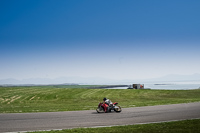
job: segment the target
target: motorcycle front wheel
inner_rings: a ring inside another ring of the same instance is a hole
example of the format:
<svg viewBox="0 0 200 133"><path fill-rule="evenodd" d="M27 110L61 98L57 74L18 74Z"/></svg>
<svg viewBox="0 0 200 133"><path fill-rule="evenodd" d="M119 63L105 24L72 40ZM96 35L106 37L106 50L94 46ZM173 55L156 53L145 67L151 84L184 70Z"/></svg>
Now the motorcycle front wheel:
<svg viewBox="0 0 200 133"><path fill-rule="evenodd" d="M115 108L114 107L114 111L119 113L120 112L122 111L121 107L119 106Z"/></svg>

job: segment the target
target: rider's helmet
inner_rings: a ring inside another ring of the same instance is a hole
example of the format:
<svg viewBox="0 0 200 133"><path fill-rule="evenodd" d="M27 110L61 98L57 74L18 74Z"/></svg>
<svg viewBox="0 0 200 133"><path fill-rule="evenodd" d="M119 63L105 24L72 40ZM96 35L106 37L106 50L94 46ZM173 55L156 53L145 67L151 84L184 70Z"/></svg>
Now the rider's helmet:
<svg viewBox="0 0 200 133"><path fill-rule="evenodd" d="M107 99L108 98L103 98L103 101L106 101Z"/></svg>

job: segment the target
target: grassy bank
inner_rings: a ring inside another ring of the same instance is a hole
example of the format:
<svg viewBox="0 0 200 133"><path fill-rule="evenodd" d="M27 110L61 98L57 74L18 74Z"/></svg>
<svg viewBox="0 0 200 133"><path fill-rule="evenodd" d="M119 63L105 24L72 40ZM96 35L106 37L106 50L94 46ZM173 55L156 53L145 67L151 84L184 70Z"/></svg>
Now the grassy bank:
<svg viewBox="0 0 200 133"><path fill-rule="evenodd" d="M92 110L96 109L98 103L102 100L104 96L110 99L114 102L118 102L123 108L132 107L144 106L169 104L182 103L195 102L200 101L200 89L192 90L138 90L126 89L122 90L116 89L84 89L92 86L36 86L32 87L0 87L0 113L16 113L23 112L21 113L28 112L50 112L61 111L84 110Z"/></svg>
<svg viewBox="0 0 200 133"><path fill-rule="evenodd" d="M120 126L111 127L95 128L82 128L70 129L58 131L48 131L34 132L37 133L117 133L115 132L122 133L199 133L200 131L200 119L196 119L194 120L187 120L172 122L157 123L151 124L136 125Z"/></svg>

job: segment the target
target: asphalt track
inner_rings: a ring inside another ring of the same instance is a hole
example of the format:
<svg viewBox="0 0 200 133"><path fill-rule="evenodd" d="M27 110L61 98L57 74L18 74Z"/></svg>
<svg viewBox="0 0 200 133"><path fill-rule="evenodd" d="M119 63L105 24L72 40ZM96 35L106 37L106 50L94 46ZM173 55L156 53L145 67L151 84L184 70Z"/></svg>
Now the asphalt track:
<svg viewBox="0 0 200 133"><path fill-rule="evenodd" d="M170 105L148 106L144 107L124 108L121 113L117 113L113 112L109 113L98 113L94 110L84 111L78 111L56 112L34 113L18 113L4 114L0 114L0 132L17 132L26 131L49 130L55 130L72 128L85 127L94 127L124 125L130 125L148 123L179 120L200 118L200 102L195 102L197 103L177 104Z"/></svg>

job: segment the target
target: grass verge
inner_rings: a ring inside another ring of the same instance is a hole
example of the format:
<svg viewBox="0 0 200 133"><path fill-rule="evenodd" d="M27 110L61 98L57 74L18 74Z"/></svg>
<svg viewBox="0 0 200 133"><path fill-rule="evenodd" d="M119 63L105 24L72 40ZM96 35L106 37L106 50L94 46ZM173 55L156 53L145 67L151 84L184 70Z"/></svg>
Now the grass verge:
<svg viewBox="0 0 200 133"><path fill-rule="evenodd" d="M150 124L135 125L119 126L110 127L96 128L83 128L69 129L58 131L48 131L34 132L37 133L117 133L115 132L122 133L199 133L200 131L200 119L195 119L193 120L187 120L171 122L156 123Z"/></svg>
<svg viewBox="0 0 200 133"><path fill-rule="evenodd" d="M80 85L76 86L71 86L44 86L22 87L0 87L0 113L14 113L37 112L52 112L63 111L86 110L94 110L97 106L100 101L102 101L103 97L106 97L110 99L114 102L118 102L122 108L133 107L146 106L159 105L170 104L183 103L196 102L200 101L200 89L192 90L145 90L123 89L124 90L116 89L84 89L86 88L90 88L93 86L84 86Z"/></svg>

